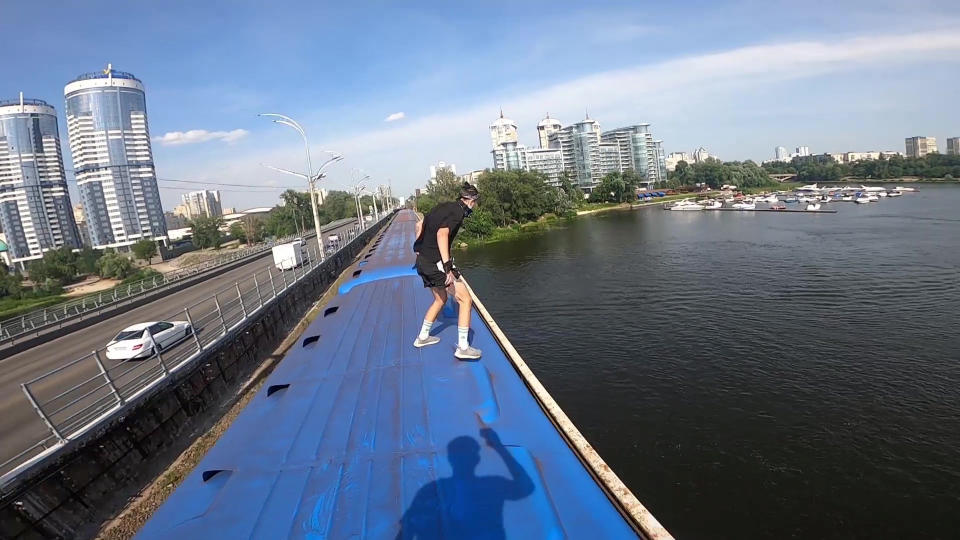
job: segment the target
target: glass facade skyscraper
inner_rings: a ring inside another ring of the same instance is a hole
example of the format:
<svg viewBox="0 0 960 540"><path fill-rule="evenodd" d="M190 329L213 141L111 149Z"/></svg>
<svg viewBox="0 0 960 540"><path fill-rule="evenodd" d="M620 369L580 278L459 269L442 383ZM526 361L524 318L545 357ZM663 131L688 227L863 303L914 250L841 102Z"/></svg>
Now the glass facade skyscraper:
<svg viewBox="0 0 960 540"><path fill-rule="evenodd" d="M66 112L71 151L81 201L84 211L91 243L96 248L128 246L144 238L166 239L166 230L153 160L147 119L144 88L141 82L131 74L112 70L109 65L106 70L82 75L65 86Z"/></svg>
<svg viewBox="0 0 960 540"><path fill-rule="evenodd" d="M64 246L75 248L80 247L80 239L74 219L63 166L57 119L54 108L42 100L24 99L0 101L0 224L9 249L11 262L25 265L28 260L41 258L44 252Z"/></svg>
<svg viewBox="0 0 960 540"><path fill-rule="evenodd" d="M603 142L618 145L620 150L621 171L632 170L641 175L651 182L661 182L666 180L666 162L662 147L662 141L655 141L647 123L635 125L611 130L603 133L602 138Z"/></svg>

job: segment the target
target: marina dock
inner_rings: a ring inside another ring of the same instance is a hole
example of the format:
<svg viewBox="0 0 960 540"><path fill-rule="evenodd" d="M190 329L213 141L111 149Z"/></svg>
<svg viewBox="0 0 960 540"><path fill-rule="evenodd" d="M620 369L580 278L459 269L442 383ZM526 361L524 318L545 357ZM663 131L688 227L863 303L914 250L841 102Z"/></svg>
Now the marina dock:
<svg viewBox="0 0 960 540"><path fill-rule="evenodd" d="M472 344L484 351L480 361L458 361L453 355L457 331L455 316L440 315L432 333L442 338L439 344L417 350L412 344L432 297L413 268L416 215L402 210L343 275L350 276L277 366L257 394L212 449L141 530L137 538L527 538L672 538L609 468L545 390L476 296L471 324Z"/></svg>
<svg viewBox="0 0 960 540"><path fill-rule="evenodd" d="M719 211L742 212L761 212L784 213L823 213L832 214L837 213L837 210L817 210L795 209L778 209L764 208L752 209L724 208L704 208L704 211Z"/></svg>

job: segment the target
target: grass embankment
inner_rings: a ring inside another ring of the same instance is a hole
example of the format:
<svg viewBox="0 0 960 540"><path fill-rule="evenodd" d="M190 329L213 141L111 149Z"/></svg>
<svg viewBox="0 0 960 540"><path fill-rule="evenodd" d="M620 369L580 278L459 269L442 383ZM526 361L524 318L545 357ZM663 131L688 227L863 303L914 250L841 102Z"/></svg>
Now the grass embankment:
<svg viewBox="0 0 960 540"><path fill-rule="evenodd" d="M505 240L515 239L524 235L542 232L550 229L558 224L567 222L576 216L564 217L558 217L552 214L543 217L538 221L495 228L492 233L483 237L470 236L469 233L464 232L458 235L458 243L460 248L475 246L498 242Z"/></svg>
<svg viewBox="0 0 960 540"><path fill-rule="evenodd" d="M620 203L588 203L578 209L575 214L564 217L548 214L537 221L495 228L492 233L483 237L469 236L469 233L463 232L458 236L460 247L476 246L514 239L526 235L546 231L556 226L565 224L580 216L618 210L628 210L634 208L648 206L659 206L663 203L683 199L706 195L710 193L684 193L656 198L648 202Z"/></svg>
<svg viewBox="0 0 960 540"><path fill-rule="evenodd" d="M16 299L8 298L0 299L0 321L7 319L16 317L34 310L57 304L70 299L65 295L52 296L36 298Z"/></svg>

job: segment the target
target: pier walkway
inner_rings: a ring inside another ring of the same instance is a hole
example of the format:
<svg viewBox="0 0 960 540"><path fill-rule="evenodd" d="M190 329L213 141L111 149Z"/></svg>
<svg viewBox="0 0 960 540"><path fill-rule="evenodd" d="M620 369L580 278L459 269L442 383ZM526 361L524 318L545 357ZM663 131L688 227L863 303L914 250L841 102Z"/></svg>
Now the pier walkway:
<svg viewBox="0 0 960 540"><path fill-rule="evenodd" d="M453 356L457 320L441 315L433 331L443 342L420 350L411 346L431 297L412 268L415 214L402 210L348 271L349 279L271 374L259 392L202 461L144 527L136 538L265 538L603 538L670 537L588 447L580 435L532 377L519 369L514 350L476 308L472 320L473 343L485 352L480 361L459 361Z"/></svg>

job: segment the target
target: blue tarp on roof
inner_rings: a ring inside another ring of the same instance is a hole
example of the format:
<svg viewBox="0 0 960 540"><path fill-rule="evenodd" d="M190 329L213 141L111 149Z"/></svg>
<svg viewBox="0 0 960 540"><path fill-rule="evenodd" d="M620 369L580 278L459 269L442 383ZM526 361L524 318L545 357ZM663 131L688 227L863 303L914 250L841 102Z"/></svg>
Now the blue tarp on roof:
<svg viewBox="0 0 960 540"><path fill-rule="evenodd" d="M443 342L421 350L411 346L432 297L412 272L413 213L401 212L370 252L354 286L332 300L304 333L220 440L138 534L138 539L287 538L636 538L636 534L552 424L476 312L472 321L472 343L484 351L483 359L473 362L458 361L453 355L457 320L440 318L433 331Z"/></svg>

